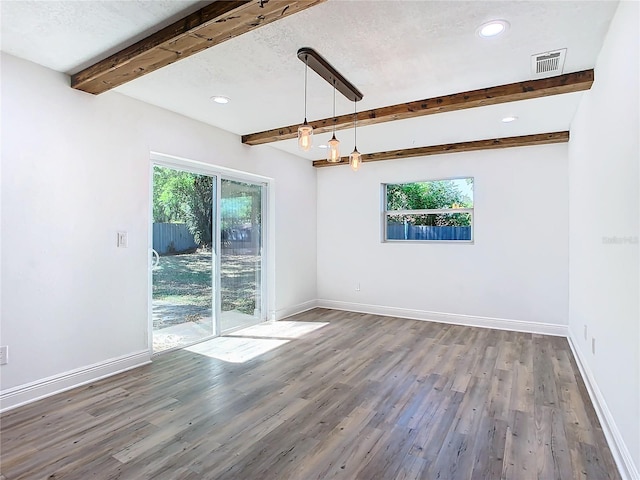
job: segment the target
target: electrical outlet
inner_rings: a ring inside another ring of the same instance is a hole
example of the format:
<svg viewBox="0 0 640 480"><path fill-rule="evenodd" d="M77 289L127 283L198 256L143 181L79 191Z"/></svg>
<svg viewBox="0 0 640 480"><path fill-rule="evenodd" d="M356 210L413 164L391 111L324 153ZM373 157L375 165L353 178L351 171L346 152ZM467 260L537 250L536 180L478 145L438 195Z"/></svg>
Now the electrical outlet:
<svg viewBox="0 0 640 480"><path fill-rule="evenodd" d="M355 289L358 293L361 290L360 285L359 281L358 283L357 281Z"/></svg>
<svg viewBox="0 0 640 480"><path fill-rule="evenodd" d="M595 355L596 351L596 341L594 337L592 337L591 342L592 354Z"/></svg>
<svg viewBox="0 0 640 480"><path fill-rule="evenodd" d="M0 346L0 365L3 365L8 363L8 346Z"/></svg>
<svg viewBox="0 0 640 480"><path fill-rule="evenodd" d="M587 340L588 336L587 329L587 325L584 325L584 339Z"/></svg>

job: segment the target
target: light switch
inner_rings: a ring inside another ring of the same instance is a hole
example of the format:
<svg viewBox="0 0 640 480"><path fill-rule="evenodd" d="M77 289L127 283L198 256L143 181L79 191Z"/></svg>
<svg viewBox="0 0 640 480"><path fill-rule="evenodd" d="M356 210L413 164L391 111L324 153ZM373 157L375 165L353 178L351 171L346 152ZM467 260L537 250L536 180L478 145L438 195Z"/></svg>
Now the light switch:
<svg viewBox="0 0 640 480"><path fill-rule="evenodd" d="M128 245L128 239L127 232L125 231L120 231L118 232L117 233L117 247L120 248L126 248Z"/></svg>

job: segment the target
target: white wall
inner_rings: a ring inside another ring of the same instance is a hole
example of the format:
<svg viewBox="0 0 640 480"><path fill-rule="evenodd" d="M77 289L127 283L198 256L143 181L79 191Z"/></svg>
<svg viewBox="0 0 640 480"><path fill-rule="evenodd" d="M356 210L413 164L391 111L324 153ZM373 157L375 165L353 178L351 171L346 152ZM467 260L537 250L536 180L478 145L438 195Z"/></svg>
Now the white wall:
<svg viewBox="0 0 640 480"><path fill-rule="evenodd" d="M635 2L621 2L609 30L595 68L595 81L590 91L585 94L572 125L569 154L570 182L570 297L569 324L571 338L602 399L605 412L609 414L635 465L636 475L640 466L640 296L638 243L640 210L639 183L639 87L639 4ZM596 338L596 353L591 352L591 338ZM588 339L584 338L584 325L588 329Z"/></svg>
<svg viewBox="0 0 640 480"><path fill-rule="evenodd" d="M268 147L246 147L237 136L112 92L97 97L69 88L69 77L2 53L2 267L1 344L10 346L10 363L1 367L1 390L5 390L131 354L147 351L149 181L151 151L163 153L267 176L275 179L275 302L269 309L283 315L316 298L316 172L308 162ZM129 231L129 247L117 250L115 239L117 230Z"/></svg>
<svg viewBox="0 0 640 480"><path fill-rule="evenodd" d="M528 330L528 325L519 326L516 322L537 322L562 326L549 333L566 333L568 302L568 193L567 144L452 154L376 163L366 163L356 174L347 167L323 168L318 173L318 296L324 305L414 317ZM475 241L473 245L458 244L381 243L381 183L408 182L461 176L475 176ZM502 319L508 322L493 322L489 319ZM382 310L374 306L393 307ZM361 291L354 290L359 282Z"/></svg>

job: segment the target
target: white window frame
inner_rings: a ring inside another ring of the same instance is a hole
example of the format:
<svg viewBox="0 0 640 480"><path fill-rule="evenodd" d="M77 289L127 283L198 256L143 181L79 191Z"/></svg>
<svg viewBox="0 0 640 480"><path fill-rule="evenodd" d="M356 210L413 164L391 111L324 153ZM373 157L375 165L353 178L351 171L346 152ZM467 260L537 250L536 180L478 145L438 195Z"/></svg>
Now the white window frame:
<svg viewBox="0 0 640 480"><path fill-rule="evenodd" d="M470 178L473 180L473 188L475 191L475 178L472 176L463 176L459 177L445 178L434 179L381 183L381 243L417 243L421 244L428 243L463 244L469 245L474 243L475 229L474 220L475 198L473 198L474 208L469 208L426 209L404 210L387 210L387 185L402 185L416 183L427 183L452 180L464 180ZM432 214L452 214L454 213L470 213L470 218L471 236L470 240L418 240L388 239L387 231L388 223L388 219L390 215L409 215Z"/></svg>

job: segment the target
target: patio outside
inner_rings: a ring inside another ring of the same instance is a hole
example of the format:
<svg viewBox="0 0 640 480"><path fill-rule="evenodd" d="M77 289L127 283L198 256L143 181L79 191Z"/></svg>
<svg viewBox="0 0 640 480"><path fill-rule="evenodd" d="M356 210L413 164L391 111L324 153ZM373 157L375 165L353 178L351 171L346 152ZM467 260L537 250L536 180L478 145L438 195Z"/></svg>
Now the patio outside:
<svg viewBox="0 0 640 480"><path fill-rule="evenodd" d="M157 267L153 270L153 299L152 306L153 328L153 351L156 352L192 343L213 334L212 293L212 257L210 251L198 250L192 253L162 256ZM223 254L221 260L221 300L222 320L225 330L255 323L256 295L256 276L260 277L260 256L248 254Z"/></svg>

